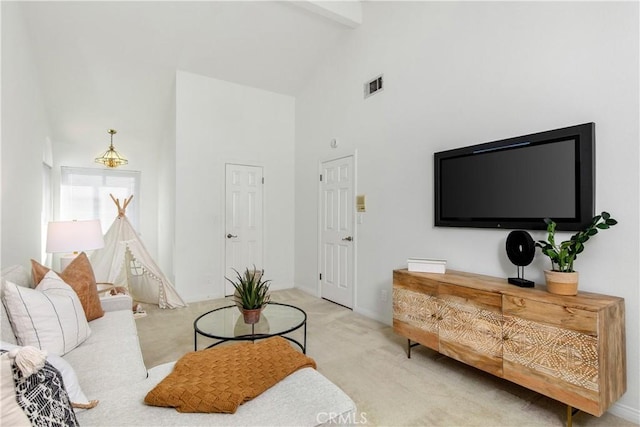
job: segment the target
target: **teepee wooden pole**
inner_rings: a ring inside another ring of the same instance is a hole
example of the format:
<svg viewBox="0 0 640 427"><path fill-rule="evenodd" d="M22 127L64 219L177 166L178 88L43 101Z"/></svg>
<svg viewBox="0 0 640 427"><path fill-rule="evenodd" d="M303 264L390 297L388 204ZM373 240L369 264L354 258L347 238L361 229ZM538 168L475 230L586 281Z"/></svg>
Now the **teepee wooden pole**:
<svg viewBox="0 0 640 427"><path fill-rule="evenodd" d="M110 196L116 205L118 210L118 217L122 217L125 216L126 209L128 205L131 201L133 197L133 195L132 194L129 198L125 198L122 207L121 207L119 199L114 197L111 193Z"/></svg>
<svg viewBox="0 0 640 427"><path fill-rule="evenodd" d="M122 208L123 212L124 210L125 212L128 205L131 201L133 197L133 195L132 194L129 198L124 200L124 204Z"/></svg>
<svg viewBox="0 0 640 427"><path fill-rule="evenodd" d="M114 195L110 193L110 196L112 200L113 200L116 205L118 209L119 212L120 210L120 206L119 199L118 199L113 196Z"/></svg>

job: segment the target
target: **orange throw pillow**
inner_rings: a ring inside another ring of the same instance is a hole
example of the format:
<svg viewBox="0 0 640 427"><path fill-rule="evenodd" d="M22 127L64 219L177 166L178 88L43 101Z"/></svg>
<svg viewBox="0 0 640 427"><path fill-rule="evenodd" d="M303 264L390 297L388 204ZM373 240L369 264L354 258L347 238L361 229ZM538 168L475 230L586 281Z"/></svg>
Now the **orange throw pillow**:
<svg viewBox="0 0 640 427"><path fill-rule="evenodd" d="M58 274L63 281L72 287L77 294L84 310L87 321L90 321L102 317L104 314L99 297L94 273L88 258L83 251L66 267L64 271ZM31 261L34 281L37 285L50 269L40 264L36 261L32 259Z"/></svg>

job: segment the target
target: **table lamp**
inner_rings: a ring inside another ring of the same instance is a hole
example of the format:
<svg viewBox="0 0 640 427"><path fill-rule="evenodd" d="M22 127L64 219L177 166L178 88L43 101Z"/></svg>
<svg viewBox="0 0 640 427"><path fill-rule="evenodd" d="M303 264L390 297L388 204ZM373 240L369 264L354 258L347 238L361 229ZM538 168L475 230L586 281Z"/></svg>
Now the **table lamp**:
<svg viewBox="0 0 640 427"><path fill-rule="evenodd" d="M101 227L100 220L84 220L80 221L75 220L71 221L53 221L48 223L46 252L51 253L67 253L60 258L60 271L63 271L78 254L79 251L99 249L104 247L104 241Z"/></svg>

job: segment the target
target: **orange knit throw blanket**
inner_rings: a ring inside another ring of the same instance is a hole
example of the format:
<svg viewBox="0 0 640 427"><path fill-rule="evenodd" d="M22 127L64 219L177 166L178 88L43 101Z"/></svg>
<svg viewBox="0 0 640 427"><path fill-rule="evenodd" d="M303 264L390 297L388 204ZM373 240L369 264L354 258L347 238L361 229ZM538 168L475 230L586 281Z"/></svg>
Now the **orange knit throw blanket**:
<svg viewBox="0 0 640 427"><path fill-rule="evenodd" d="M315 361L292 348L288 341L281 337L273 337L256 343L247 342L188 353L177 361L172 372L147 394L144 401L147 405L174 407L180 412L209 412L235 413L239 405L257 396L293 372L306 367L316 368Z"/></svg>

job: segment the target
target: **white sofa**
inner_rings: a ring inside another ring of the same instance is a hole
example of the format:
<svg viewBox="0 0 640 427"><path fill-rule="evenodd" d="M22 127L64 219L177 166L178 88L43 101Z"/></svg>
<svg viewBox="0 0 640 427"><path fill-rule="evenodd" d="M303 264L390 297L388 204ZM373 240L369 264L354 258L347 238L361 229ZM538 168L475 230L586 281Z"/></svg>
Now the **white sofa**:
<svg viewBox="0 0 640 427"><path fill-rule="evenodd" d="M235 414L190 414L178 413L175 409L149 406L142 403L146 394L172 370L173 362L147 370L144 365L131 306L131 299L124 294L100 299L106 315L89 323L91 334L88 339L63 357L75 370L81 387L88 400L98 399L99 403L95 408L75 411L81 426L148 426L182 425L277 426L306 426L322 424L354 423L356 408L354 402L338 387L314 369L306 368L292 374L256 398L240 406ZM18 266L3 270L3 278L22 286L30 286L30 274ZM1 341L16 344L16 340L4 306L0 303Z"/></svg>

